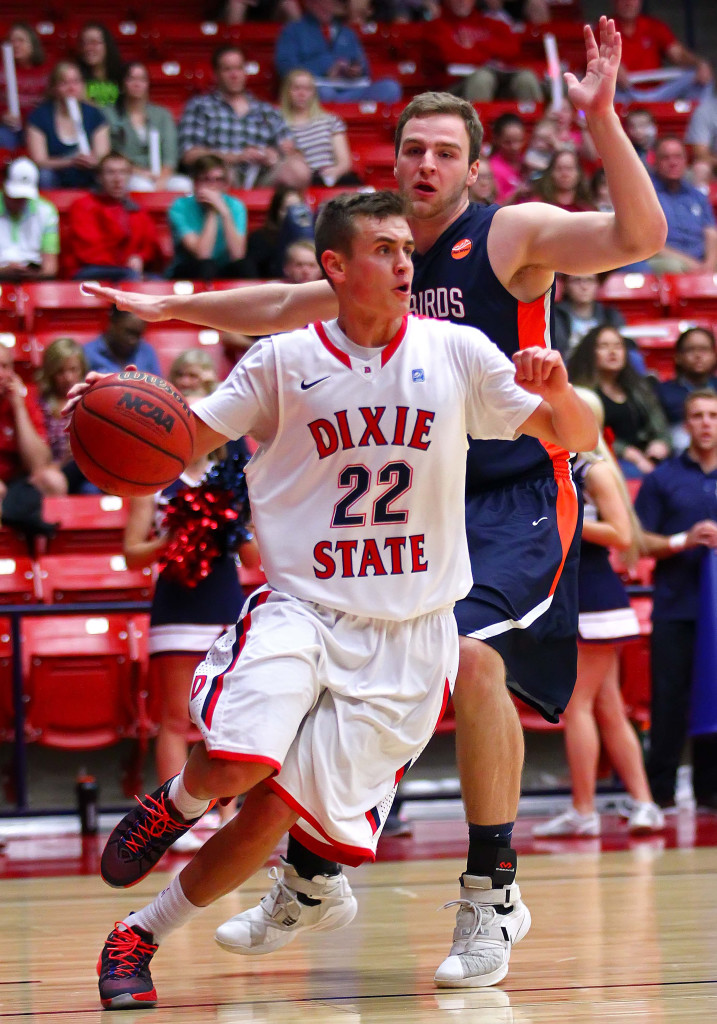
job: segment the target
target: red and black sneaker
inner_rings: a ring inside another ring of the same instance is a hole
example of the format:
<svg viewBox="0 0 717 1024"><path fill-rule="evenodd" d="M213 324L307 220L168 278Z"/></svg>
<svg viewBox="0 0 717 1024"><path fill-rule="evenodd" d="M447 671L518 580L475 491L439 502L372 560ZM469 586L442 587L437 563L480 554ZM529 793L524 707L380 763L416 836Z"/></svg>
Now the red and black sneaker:
<svg viewBox="0 0 717 1024"><path fill-rule="evenodd" d="M103 1007L108 1010L152 1007L156 1004L157 996L150 973L149 964L158 947L153 941L153 935L139 927L133 928L122 922L117 922L108 937L98 959L97 968L100 999Z"/></svg>
<svg viewBox="0 0 717 1024"><path fill-rule="evenodd" d="M188 820L176 809L168 796L169 788L173 780L169 780L151 795L146 795L143 801L138 799L138 806L128 812L111 833L102 855L101 864L101 875L109 885L119 888L129 887L137 883L152 870L165 852L178 838L186 833L202 817Z"/></svg>

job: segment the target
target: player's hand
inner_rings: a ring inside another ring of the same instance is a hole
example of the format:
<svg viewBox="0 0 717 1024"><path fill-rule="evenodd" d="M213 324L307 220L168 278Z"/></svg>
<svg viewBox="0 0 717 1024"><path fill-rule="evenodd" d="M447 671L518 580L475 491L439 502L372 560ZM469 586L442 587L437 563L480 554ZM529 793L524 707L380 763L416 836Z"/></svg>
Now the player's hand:
<svg viewBox="0 0 717 1024"><path fill-rule="evenodd" d="M567 371L561 355L555 350L538 347L532 347L517 351L512 358L516 368L515 377L516 383L529 393L538 395L548 401L564 393L569 387Z"/></svg>
<svg viewBox="0 0 717 1024"><path fill-rule="evenodd" d="M711 520L704 520L697 523L688 531L687 536L686 547L706 546L713 549L717 548L717 523Z"/></svg>
<svg viewBox="0 0 717 1024"><path fill-rule="evenodd" d="M82 293L105 299L120 310L131 312L147 322L158 322L171 319L173 314L165 310L165 296L159 296L147 295L135 292L129 292L92 282L85 282L79 287Z"/></svg>
<svg viewBox="0 0 717 1024"><path fill-rule="evenodd" d="M78 383L72 386L68 392L66 398L66 402L59 414L63 417L69 417L80 400L83 395L97 382L111 374L94 371L90 371L86 376L84 381ZM133 364L129 364L125 367L125 371L136 371L137 367Z"/></svg>
<svg viewBox="0 0 717 1024"><path fill-rule="evenodd" d="M589 24L584 27L587 63L585 77L580 82L572 72L567 72L563 75L569 98L575 108L583 111L588 116L602 114L613 108L614 95L622 48L620 33L616 30L614 20L601 15L599 26L599 47Z"/></svg>

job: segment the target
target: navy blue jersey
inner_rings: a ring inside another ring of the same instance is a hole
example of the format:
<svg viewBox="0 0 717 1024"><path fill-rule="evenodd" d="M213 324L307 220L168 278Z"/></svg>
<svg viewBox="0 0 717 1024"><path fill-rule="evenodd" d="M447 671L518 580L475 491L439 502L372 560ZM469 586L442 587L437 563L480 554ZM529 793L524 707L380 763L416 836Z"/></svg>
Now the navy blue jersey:
<svg viewBox="0 0 717 1024"><path fill-rule="evenodd" d="M553 312L552 307L553 289L531 303L520 302L507 291L493 272L487 253L487 239L492 220L499 207L470 204L465 212L450 225L426 253L414 253L414 275L410 310L415 314L449 320L481 329L509 358L520 348L551 345ZM515 441L471 441L468 454L466 487L469 494L521 477L553 476L553 460L565 461L568 453L527 436L522 436Z"/></svg>

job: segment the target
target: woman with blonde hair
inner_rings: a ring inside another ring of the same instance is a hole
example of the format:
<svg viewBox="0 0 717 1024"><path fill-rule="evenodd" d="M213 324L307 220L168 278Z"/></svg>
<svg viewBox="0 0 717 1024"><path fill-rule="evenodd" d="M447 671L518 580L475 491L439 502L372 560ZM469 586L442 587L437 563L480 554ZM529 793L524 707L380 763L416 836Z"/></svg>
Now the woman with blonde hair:
<svg viewBox="0 0 717 1024"><path fill-rule="evenodd" d="M110 151L109 126L103 113L85 100L85 86L79 66L71 61L62 60L55 65L50 74L47 99L33 110L27 119L25 135L28 154L40 171L40 188L89 188L95 184L95 171L102 157Z"/></svg>
<svg viewBox="0 0 717 1024"><path fill-rule="evenodd" d="M323 109L319 101L315 78L311 72L298 68L289 72L282 81L280 93L280 110L291 130L297 147L310 167L313 176L311 184L321 186L360 184L360 180L352 170L352 158L347 139L346 124L340 117Z"/></svg>
<svg viewBox="0 0 717 1024"><path fill-rule="evenodd" d="M601 743L632 801L628 824L631 834L646 834L664 829L664 816L652 798L638 738L626 714L619 688L620 646L626 640L639 634L639 625L622 582L609 564L609 548L619 548L628 562L637 558L641 533L622 475L601 435L597 450L579 455L574 470L576 481L583 491L585 506L579 573L579 634L576 687L563 715L566 752L571 777L572 803L565 812L532 830L537 837L598 836L602 826L594 804ZM578 392L591 407L602 424L602 405L594 392L578 388Z"/></svg>

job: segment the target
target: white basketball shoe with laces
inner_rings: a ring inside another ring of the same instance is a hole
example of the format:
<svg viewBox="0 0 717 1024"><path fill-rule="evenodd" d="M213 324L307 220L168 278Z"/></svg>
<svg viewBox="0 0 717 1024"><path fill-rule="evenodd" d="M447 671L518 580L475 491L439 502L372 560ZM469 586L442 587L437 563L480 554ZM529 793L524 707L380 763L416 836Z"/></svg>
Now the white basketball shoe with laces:
<svg viewBox="0 0 717 1024"><path fill-rule="evenodd" d="M458 907L456 922L450 954L439 967L434 979L438 987L488 987L501 981L507 975L512 945L525 937L531 925L531 914L521 899L519 886L515 883L494 890L491 878L464 874L461 879L461 898L445 905Z"/></svg>
<svg viewBox="0 0 717 1024"><path fill-rule="evenodd" d="M270 953L288 944L302 931L336 930L349 924L357 913L358 905L344 873L333 876L318 875L310 880L301 877L290 863L282 858L282 869L272 868L269 873L275 884L256 906L233 917L221 925L215 933L215 940L224 950L241 955L258 955ZM299 900L298 893L319 902L313 905L306 905Z"/></svg>

